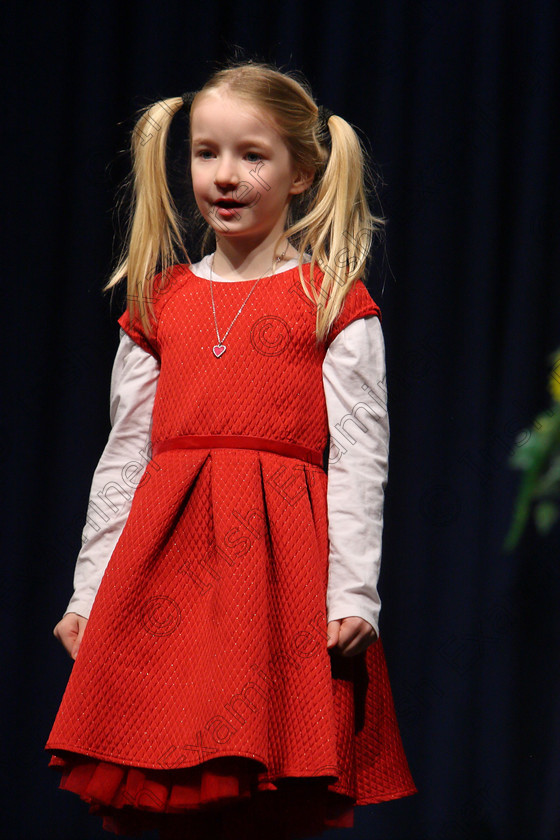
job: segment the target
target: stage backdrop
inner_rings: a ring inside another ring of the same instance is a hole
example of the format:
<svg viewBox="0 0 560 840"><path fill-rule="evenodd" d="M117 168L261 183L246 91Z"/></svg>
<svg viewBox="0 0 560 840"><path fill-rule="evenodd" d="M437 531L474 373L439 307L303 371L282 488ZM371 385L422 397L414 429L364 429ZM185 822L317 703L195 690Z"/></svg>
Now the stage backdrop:
<svg viewBox="0 0 560 840"><path fill-rule="evenodd" d="M2 607L4 667L3 753L7 776L2 822L10 838L65 840L108 837L77 796L61 791L43 748L73 664L51 631L68 604L92 475L109 433L109 385L123 300L102 295L120 230L112 211L126 166L126 146L133 110L153 100L200 87L217 62L236 54L303 70L319 101L359 127L381 177L378 198L389 221L386 253L378 252L367 286L383 312L392 442L380 590L383 601L381 626L403 739L419 793L413 797L360 810L354 837L390 840L552 840L560 835L560 671L558 664L560 561L558 528L542 540L531 525L513 555L501 551L519 481L507 462L519 432L549 405L547 356L560 345L558 123L559 117L558 4L551 2L360 2L284 3L87 2L16 5L4 9L3 94L5 257L3 323L8 402L5 408Z"/></svg>

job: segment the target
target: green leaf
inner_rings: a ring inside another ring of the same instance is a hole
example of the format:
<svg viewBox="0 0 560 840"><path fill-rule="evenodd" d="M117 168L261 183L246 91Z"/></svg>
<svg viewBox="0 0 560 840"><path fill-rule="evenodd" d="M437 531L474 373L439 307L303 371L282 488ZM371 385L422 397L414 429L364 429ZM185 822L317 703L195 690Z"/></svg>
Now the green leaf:
<svg viewBox="0 0 560 840"><path fill-rule="evenodd" d="M535 505L534 514L535 525L538 532L542 535L547 535L558 518L559 513L557 504L551 500L546 500Z"/></svg>
<svg viewBox="0 0 560 840"><path fill-rule="evenodd" d="M558 496L560 499L560 453L557 453L552 459L547 469L537 482L535 486L535 497L552 496Z"/></svg>

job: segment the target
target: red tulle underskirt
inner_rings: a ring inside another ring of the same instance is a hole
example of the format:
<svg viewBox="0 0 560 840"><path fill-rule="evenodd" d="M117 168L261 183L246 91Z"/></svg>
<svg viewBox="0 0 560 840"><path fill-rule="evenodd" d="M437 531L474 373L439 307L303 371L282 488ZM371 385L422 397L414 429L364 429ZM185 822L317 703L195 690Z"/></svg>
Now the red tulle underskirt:
<svg viewBox="0 0 560 840"><path fill-rule="evenodd" d="M103 817L103 828L118 835L138 835L158 828L161 840L287 840L316 835L333 828L351 828L354 824L352 800L329 789L333 777L291 777L262 782L264 766L255 760L235 756L212 759L190 768L162 770L124 766L72 753L59 752L51 757L49 765L61 773L60 788L74 792L90 805L90 813Z"/></svg>

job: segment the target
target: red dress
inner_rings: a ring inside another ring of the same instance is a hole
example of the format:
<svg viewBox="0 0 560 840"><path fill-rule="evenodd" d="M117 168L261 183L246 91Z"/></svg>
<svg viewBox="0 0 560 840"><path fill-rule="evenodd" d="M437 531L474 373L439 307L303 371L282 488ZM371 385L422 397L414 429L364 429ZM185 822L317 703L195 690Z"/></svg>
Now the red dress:
<svg viewBox="0 0 560 840"><path fill-rule="evenodd" d="M416 792L401 744L381 640L356 657L344 657L327 649L326 597L328 566L327 475L321 465L329 430L321 372L327 344L353 319L381 312L360 280L351 290L325 344L314 346L315 310L303 292L297 268L260 280L226 339L227 350L218 359L213 353L215 330L208 280L196 277L187 266L174 266L168 285L153 294L158 329L149 339L127 309L118 322L132 338L161 362L153 413L151 459L135 491L127 522L104 573L72 671L45 749L53 753L49 764L62 773L60 787L78 793L114 834L134 834L157 827L161 838L233 837L237 840L313 835L330 828L353 825L353 807L403 797ZM215 283L214 294L218 323L223 332L247 296L248 283Z"/></svg>

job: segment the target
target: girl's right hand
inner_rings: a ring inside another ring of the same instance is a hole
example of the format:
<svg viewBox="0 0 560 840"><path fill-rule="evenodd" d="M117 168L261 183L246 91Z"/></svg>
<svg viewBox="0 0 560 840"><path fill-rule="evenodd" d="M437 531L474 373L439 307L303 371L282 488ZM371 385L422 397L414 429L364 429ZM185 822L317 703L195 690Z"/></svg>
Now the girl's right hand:
<svg viewBox="0 0 560 840"><path fill-rule="evenodd" d="M53 631L54 636L61 642L71 657L75 661L88 619L75 613L70 612L66 614L56 626Z"/></svg>

